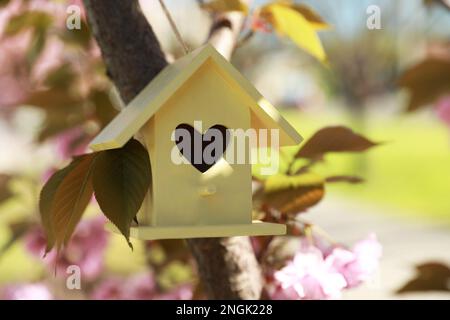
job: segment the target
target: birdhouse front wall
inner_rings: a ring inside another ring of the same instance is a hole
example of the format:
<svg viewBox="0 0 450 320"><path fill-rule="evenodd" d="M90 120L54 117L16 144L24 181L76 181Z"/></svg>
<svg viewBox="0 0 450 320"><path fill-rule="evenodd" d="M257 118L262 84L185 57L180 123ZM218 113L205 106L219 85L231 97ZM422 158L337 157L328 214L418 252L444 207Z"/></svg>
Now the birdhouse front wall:
<svg viewBox="0 0 450 320"><path fill-rule="evenodd" d="M201 121L203 133L212 126L222 125L229 129L236 129L240 128L246 130L250 127L250 111L248 106L231 82L227 81L211 62L204 65L197 71L183 85L159 110L154 116L148 126L146 141L149 149L153 179L151 212L149 212L151 226L244 224L251 223L252 200L251 187L251 165L248 161L244 164L228 163L222 158L212 167L203 173L190 164L175 164L172 160L171 155L177 143L171 139L174 129L181 124L186 124L194 126L195 122ZM227 147L224 158L229 151Z"/></svg>

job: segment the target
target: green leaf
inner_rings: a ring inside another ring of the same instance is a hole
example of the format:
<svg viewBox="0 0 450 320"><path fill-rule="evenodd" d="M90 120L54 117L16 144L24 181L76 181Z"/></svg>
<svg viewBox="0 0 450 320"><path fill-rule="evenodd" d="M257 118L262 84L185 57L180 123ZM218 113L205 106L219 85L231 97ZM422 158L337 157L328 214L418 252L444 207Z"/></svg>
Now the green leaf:
<svg viewBox="0 0 450 320"><path fill-rule="evenodd" d="M65 88L72 84L76 76L76 75L72 68L72 64L66 63L56 69L51 71L48 75L44 83L47 87L53 87L59 90L60 88L63 93Z"/></svg>
<svg viewBox="0 0 450 320"><path fill-rule="evenodd" d="M93 175L93 183L95 196L100 207L105 215L120 231L126 239L130 247L132 248L129 238L131 224L141 206L150 184L151 178L151 168L147 150L136 140L132 139L123 147L119 149L109 150L100 153L96 163Z"/></svg>
<svg viewBox="0 0 450 320"><path fill-rule="evenodd" d="M304 16L299 8L287 3L279 2L273 2L262 7L259 12L259 15L263 20L272 25L279 35L289 37L296 45L304 50L320 61L322 62L326 62L326 55L321 42L317 34L318 26L318 22L311 22Z"/></svg>
<svg viewBox="0 0 450 320"><path fill-rule="evenodd" d="M9 4L10 0L0 0L0 8L5 6Z"/></svg>
<svg viewBox="0 0 450 320"><path fill-rule="evenodd" d="M93 194L92 177L92 172L95 161L99 154L94 153L80 156L75 158L73 162L69 165L69 172L63 177L61 182L57 188L50 206L50 222L53 228L55 238L55 242L58 248L67 243L74 231L76 226L80 220Z"/></svg>
<svg viewBox="0 0 450 320"><path fill-rule="evenodd" d="M91 179L91 168L95 158L96 154L90 154L75 158L68 166L55 172L45 184L40 193L39 206L42 223L47 239L46 254L54 247L55 243L60 246L69 239L75 227L78 223L93 193Z"/></svg>
<svg viewBox="0 0 450 320"><path fill-rule="evenodd" d="M51 15L45 12L41 11L27 11L15 16L10 19L4 31L6 35L11 36L15 35L21 32L30 28L42 30L46 30L52 23L53 19Z"/></svg>
<svg viewBox="0 0 450 320"><path fill-rule="evenodd" d="M95 114L102 128L111 122L119 112L114 107L109 96L107 91L94 90L89 94L89 99L95 106Z"/></svg>
<svg viewBox="0 0 450 320"><path fill-rule="evenodd" d="M259 196L262 203L275 209L283 214L295 214L304 211L308 208L318 203L324 197L324 179L316 174L310 173L291 176L280 174L269 177L264 183L263 194Z"/></svg>
<svg viewBox="0 0 450 320"><path fill-rule="evenodd" d="M45 47L46 41L46 32L42 30L36 30L35 29L34 34L26 55L27 62L30 67L33 66L36 61L39 57Z"/></svg>
<svg viewBox="0 0 450 320"><path fill-rule="evenodd" d="M42 108L46 114L46 118L38 136L38 141L41 142L57 134L82 123L85 121L86 113L82 100L71 95L68 87L56 86L46 90L34 91L23 104Z"/></svg>
<svg viewBox="0 0 450 320"><path fill-rule="evenodd" d="M315 160L320 159L327 153L332 152L361 152L378 145L363 136L354 132L350 129L342 126L335 126L333 127L325 127L317 132L302 146L295 156L295 158L306 158Z"/></svg>
<svg viewBox="0 0 450 320"><path fill-rule="evenodd" d="M72 29L74 30L65 29L63 33L60 34L60 38L66 43L71 44L78 45L84 48L88 48L90 44L90 42L92 38L90 30L87 24L84 20L81 20L81 28L79 29Z"/></svg>

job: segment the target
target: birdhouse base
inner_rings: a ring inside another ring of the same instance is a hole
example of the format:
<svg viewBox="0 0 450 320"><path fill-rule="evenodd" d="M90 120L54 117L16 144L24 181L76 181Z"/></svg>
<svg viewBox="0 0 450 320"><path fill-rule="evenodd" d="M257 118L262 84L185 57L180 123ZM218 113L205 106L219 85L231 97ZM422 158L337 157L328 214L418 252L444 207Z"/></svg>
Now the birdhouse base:
<svg viewBox="0 0 450 320"><path fill-rule="evenodd" d="M145 226L131 227L130 232L130 236L137 239L144 240L173 239L199 238L222 237L247 236L286 235L286 227L284 224L268 223L255 220L251 223L247 224L217 225L187 226L175 226L161 227ZM109 230L116 233L120 233L116 227L113 224L109 223L105 226Z"/></svg>

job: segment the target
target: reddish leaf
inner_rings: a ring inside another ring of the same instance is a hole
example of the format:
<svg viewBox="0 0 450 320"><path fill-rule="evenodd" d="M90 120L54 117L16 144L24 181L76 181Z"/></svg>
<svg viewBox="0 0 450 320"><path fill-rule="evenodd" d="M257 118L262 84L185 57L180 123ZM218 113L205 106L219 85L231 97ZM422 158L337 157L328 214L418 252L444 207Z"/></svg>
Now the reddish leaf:
<svg viewBox="0 0 450 320"><path fill-rule="evenodd" d="M327 127L320 130L313 135L300 149L295 156L295 158L321 159L327 152L359 152L364 151L378 144L369 140L361 135L357 134L350 129L342 126L336 126L334 127Z"/></svg>
<svg viewBox="0 0 450 320"><path fill-rule="evenodd" d="M36 11L27 11L18 15L12 17L8 22L5 28L5 34L10 36L15 35L23 31L31 28L35 30L39 30L44 31L52 24L53 20L52 16L48 13L41 11Z"/></svg>
<svg viewBox="0 0 450 320"><path fill-rule="evenodd" d="M61 182L57 188L51 206L51 211L50 220L53 226L56 244L58 248L67 243L87 206L93 194L92 177L92 172L98 153L85 155L75 158L73 162L70 166L69 172L63 177Z"/></svg>
<svg viewBox="0 0 450 320"><path fill-rule="evenodd" d="M53 109L75 106L80 104L81 100L75 98L71 96L66 87L64 88L53 87L53 88L45 90L36 91L32 93L29 97L24 103L25 104L43 108L44 109L54 108Z"/></svg>
<svg viewBox="0 0 450 320"><path fill-rule="evenodd" d="M9 187L9 183L11 179L11 176L4 174L0 174L0 203L6 200L12 196L14 194L10 191Z"/></svg>
<svg viewBox="0 0 450 320"><path fill-rule="evenodd" d="M76 76L75 72L70 64L66 63L59 67L49 73L44 83L47 86L51 87L55 89L59 89L63 90L73 83Z"/></svg>
<svg viewBox="0 0 450 320"><path fill-rule="evenodd" d="M0 0L0 8L5 6L9 4L10 0Z"/></svg>
<svg viewBox="0 0 450 320"><path fill-rule="evenodd" d="M404 293L422 291L450 291L450 268L443 264L435 262L431 262L420 265L416 267L417 273L415 277L407 283L401 288L397 290L397 293Z"/></svg>
<svg viewBox="0 0 450 320"><path fill-rule="evenodd" d="M100 123L101 127L103 127L110 123L118 113L118 110L115 109L112 103L107 91L94 90L90 94L89 98L91 102L95 105L95 112L96 116Z"/></svg>
<svg viewBox="0 0 450 320"><path fill-rule="evenodd" d="M304 211L308 208L318 203L324 197L324 182L322 178L312 173L307 173L295 176L279 175L273 176L266 180L263 193L260 199L262 203L271 207L283 214L295 214Z"/></svg>
<svg viewBox="0 0 450 320"><path fill-rule="evenodd" d="M410 92L410 99L408 107L408 111L413 111L425 106L434 102L443 95L450 93L450 61L442 59L430 58L414 66L405 71L399 80L399 85L409 90Z"/></svg>
<svg viewBox="0 0 450 320"><path fill-rule="evenodd" d="M47 240L46 253L48 253L53 247L55 243L55 234L52 213L51 211L55 196L56 192L64 179L73 169L77 163L77 159L70 164L66 167L62 169L57 171L51 176L42 189L40 194L39 205L41 220L43 227Z"/></svg>
<svg viewBox="0 0 450 320"><path fill-rule="evenodd" d="M342 175L338 176L331 176L326 178L325 181L329 183L342 182L346 182L352 184L356 184L364 182L364 179L360 177L356 176L351 176Z"/></svg>

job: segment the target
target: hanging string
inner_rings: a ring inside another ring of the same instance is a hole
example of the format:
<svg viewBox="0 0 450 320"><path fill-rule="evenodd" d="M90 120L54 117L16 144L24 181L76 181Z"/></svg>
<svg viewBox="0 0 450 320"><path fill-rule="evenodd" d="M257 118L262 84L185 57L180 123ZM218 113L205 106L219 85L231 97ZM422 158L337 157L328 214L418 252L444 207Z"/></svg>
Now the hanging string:
<svg viewBox="0 0 450 320"><path fill-rule="evenodd" d="M185 54L188 54L190 50L184 41L172 17L163 0L159 0L159 2L163 10L163 11L167 18L176 37L183 49Z"/></svg>

